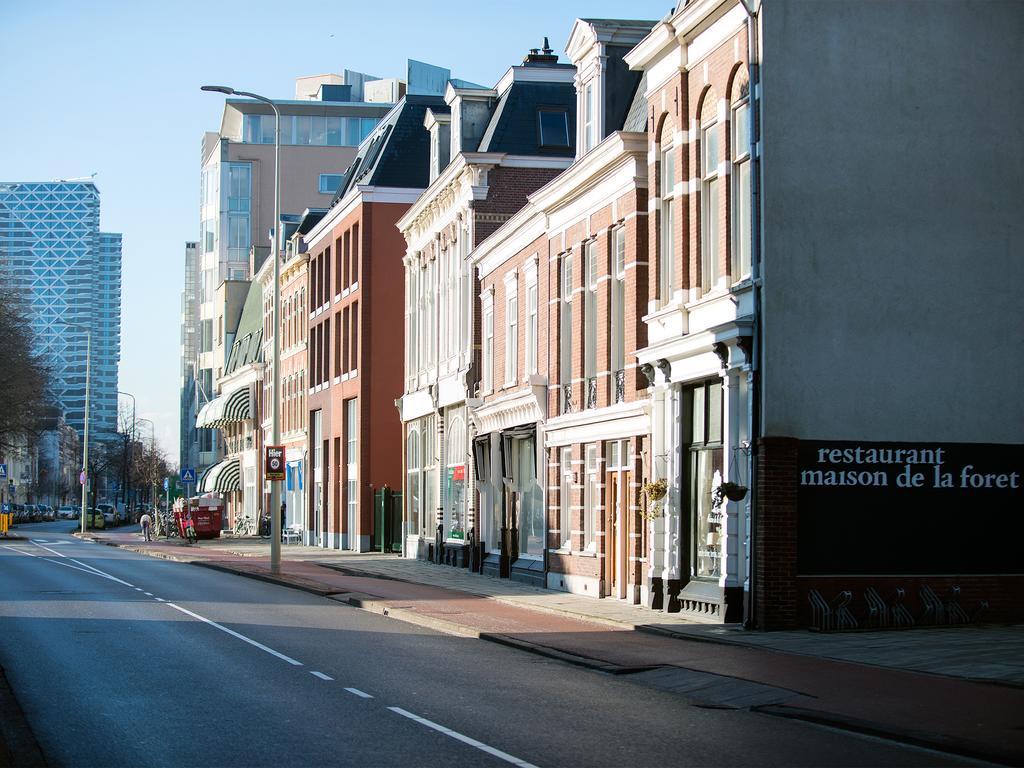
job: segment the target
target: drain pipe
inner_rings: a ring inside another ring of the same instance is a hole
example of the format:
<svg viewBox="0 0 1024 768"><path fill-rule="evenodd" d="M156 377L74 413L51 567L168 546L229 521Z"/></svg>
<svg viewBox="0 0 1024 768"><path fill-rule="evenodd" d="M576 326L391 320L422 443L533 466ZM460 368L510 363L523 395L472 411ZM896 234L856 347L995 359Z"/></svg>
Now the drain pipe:
<svg viewBox="0 0 1024 768"><path fill-rule="evenodd" d="M761 251L762 235L761 155L759 149L759 139L761 135L761 90L759 56L759 33L761 0L739 0L747 14L747 48L751 115L749 130L751 173L751 269L753 312L751 368L752 372L751 389L748 395L751 399L750 438L751 451L748 456L750 477L750 512L747 531L749 568L748 581L748 597L745 608L744 625L747 629L756 628L756 596L757 562L755 541L759 502L759 487L757 479L758 440L762 432L762 369L763 347Z"/></svg>

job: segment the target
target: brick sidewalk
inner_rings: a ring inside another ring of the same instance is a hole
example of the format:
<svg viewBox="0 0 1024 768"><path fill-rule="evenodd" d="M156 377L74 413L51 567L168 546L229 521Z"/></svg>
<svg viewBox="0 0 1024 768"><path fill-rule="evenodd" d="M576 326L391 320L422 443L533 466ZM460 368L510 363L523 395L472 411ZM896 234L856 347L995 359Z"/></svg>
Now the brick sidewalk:
<svg viewBox="0 0 1024 768"><path fill-rule="evenodd" d="M144 544L138 534L111 532L95 534L95 539L149 554L220 569L303 589L345 603L444 632L496 641L615 674L635 682L669 690L703 705L756 709L783 716L799 717L1010 764L1024 762L1024 688L882 666L879 662L903 658L908 647L923 646L937 659L967 638L979 654L986 645L990 656L1008 656L1011 677L1017 673L1020 628L971 628L865 634L859 645L862 664L828 658L830 645L843 645L844 636L803 633L752 633L732 628L688 623L682 619L615 602L551 592L440 566L383 555L359 555L296 545L282 547L281 574L270 574L267 540L221 540L188 547L174 540ZM998 672L1000 664L987 664Z"/></svg>

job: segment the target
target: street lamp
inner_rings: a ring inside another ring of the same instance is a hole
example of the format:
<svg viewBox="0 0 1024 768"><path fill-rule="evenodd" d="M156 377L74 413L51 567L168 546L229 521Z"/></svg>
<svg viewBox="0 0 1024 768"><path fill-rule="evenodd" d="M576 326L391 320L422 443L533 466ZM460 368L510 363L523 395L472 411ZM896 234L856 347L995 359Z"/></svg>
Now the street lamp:
<svg viewBox="0 0 1024 768"><path fill-rule="evenodd" d="M279 403L280 381L280 333L279 316L280 294L280 260L279 256L280 226L280 112L273 100L257 94L219 85L203 85L201 90L251 98L268 104L274 112L275 120L274 212L272 257L273 261L273 298L272 321L273 334L272 353L272 382L271 415L272 425L271 444L277 446L280 442L280 407ZM271 526L270 571L275 575L280 573L281 541L280 499L281 493L280 480L271 480L270 522Z"/></svg>
<svg viewBox="0 0 1024 768"><path fill-rule="evenodd" d="M82 473L80 477L82 485L81 520L81 532L85 534L87 526L87 505L88 487L90 479L88 469L89 421L90 399L91 361L91 327L86 325L58 319L56 323L81 329L85 331L87 340L86 379L83 442L83 452Z"/></svg>

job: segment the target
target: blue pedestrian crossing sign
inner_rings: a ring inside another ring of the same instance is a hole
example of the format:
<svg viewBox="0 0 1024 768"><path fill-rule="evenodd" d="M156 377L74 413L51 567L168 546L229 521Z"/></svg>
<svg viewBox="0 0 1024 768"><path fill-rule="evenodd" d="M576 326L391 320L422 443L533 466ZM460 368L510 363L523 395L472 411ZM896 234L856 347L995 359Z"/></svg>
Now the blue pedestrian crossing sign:
<svg viewBox="0 0 1024 768"><path fill-rule="evenodd" d="M7 467L7 463L0 463L0 479L6 479L8 475Z"/></svg>
<svg viewBox="0 0 1024 768"><path fill-rule="evenodd" d="M193 484L196 480L195 468L184 468L180 470L180 476L182 484Z"/></svg>
<svg viewBox="0 0 1024 768"><path fill-rule="evenodd" d="M163 481L163 488L165 492L169 490L169 479L165 477Z"/></svg>

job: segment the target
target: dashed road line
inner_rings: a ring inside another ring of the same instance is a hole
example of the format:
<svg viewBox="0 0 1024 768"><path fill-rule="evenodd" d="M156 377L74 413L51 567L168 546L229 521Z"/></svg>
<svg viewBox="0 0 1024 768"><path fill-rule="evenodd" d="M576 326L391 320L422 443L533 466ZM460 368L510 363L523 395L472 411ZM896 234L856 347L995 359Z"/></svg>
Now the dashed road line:
<svg viewBox="0 0 1024 768"><path fill-rule="evenodd" d="M317 671L310 671L310 674L323 680L328 681L333 681L333 678L321 672Z"/></svg>
<svg viewBox="0 0 1024 768"><path fill-rule="evenodd" d="M426 719L398 707L388 707L389 710L457 740L471 746L500 759L522 768L538 768L530 763L470 737L464 735L437 723Z"/></svg>
<svg viewBox="0 0 1024 768"><path fill-rule="evenodd" d="M362 698L370 699L374 698L373 696L360 690L356 688L350 687L345 687L344 690Z"/></svg>

